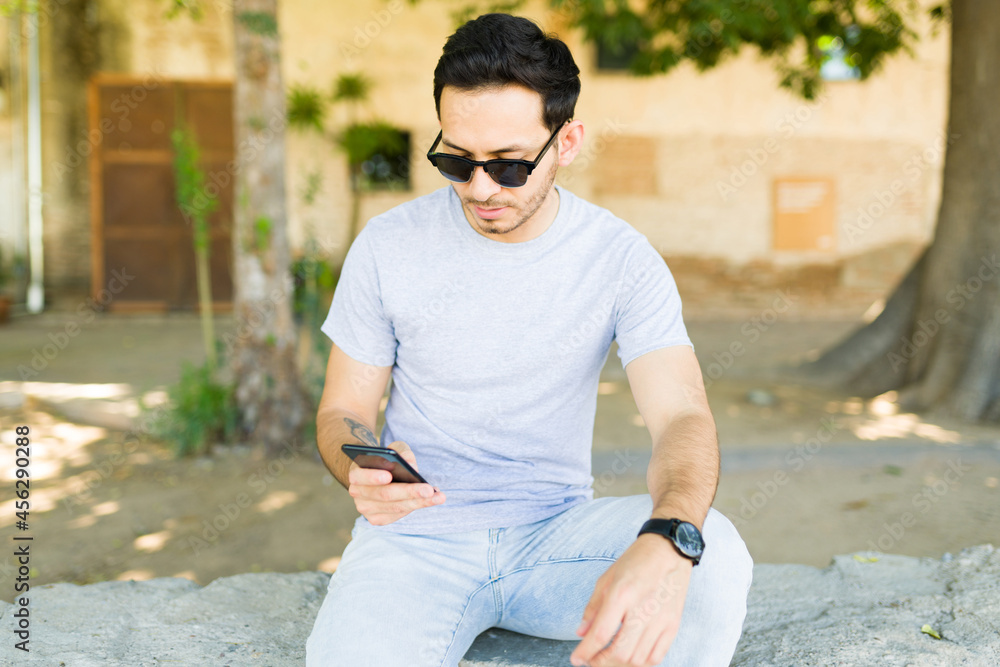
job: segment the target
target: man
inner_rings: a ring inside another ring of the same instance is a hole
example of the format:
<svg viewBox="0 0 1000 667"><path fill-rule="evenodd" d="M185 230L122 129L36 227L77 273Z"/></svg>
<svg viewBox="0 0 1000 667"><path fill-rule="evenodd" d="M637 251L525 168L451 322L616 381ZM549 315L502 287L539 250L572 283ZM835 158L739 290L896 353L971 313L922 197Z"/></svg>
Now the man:
<svg viewBox="0 0 1000 667"><path fill-rule="evenodd" d="M456 666L478 634L493 626L542 637L580 641L571 658L573 665L728 665L741 632L753 563L732 523L710 507L718 481L718 444L697 360L683 324L677 289L662 258L642 235L610 213L553 184L559 166L568 166L583 146L583 124L571 118L580 89L579 72L566 45L523 18L490 13L467 23L449 38L435 72L434 93L441 129L428 157L451 184L371 219L349 250L324 329L334 342L317 419L319 451L331 472L348 490L360 514L306 645L309 666ZM653 444L647 475L649 494L593 499L590 453L599 375L613 338ZM381 444L396 450L430 483L392 483L388 471L362 468L341 452L341 443ZM380 440L374 433L380 400L391 375L392 385Z"/></svg>

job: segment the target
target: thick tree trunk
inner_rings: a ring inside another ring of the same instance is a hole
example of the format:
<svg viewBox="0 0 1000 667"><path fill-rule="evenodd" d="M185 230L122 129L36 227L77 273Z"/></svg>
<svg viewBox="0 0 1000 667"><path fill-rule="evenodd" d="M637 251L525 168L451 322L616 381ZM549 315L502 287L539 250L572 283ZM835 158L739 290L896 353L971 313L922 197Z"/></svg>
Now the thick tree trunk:
<svg viewBox="0 0 1000 667"><path fill-rule="evenodd" d="M237 149L236 160L233 242L236 332L229 342L243 433L255 442L264 443L273 455L287 445L296 446L309 409L308 399L302 387L296 364L296 334L291 311L293 290L285 215L285 97L281 79L276 0L236 0L233 5L236 65L234 92L234 124Z"/></svg>
<svg viewBox="0 0 1000 667"><path fill-rule="evenodd" d="M908 410L944 412L970 420L1000 420L1000 112L1000 3L995 0L952 0L952 31L948 147L945 160L942 198L934 240L894 293L880 317L825 354L807 369L840 379L859 395L870 395L898 388L900 403Z"/></svg>

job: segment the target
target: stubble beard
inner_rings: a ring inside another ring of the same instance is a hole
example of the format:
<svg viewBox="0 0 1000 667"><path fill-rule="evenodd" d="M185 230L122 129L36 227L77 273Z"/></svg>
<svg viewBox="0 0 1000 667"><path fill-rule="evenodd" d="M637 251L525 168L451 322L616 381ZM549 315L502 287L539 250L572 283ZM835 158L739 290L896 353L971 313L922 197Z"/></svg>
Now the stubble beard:
<svg viewBox="0 0 1000 667"><path fill-rule="evenodd" d="M470 199L463 200L470 215L483 233L491 235L502 235L511 233L527 222L541 207L552 188L558 167L558 162L554 161L552 167L546 175L544 184L522 207L504 203L487 201L481 205L474 200ZM478 217L473 210L474 205L479 205L483 208L498 208L504 206L509 206L520 213L509 227L502 228L499 221L485 220Z"/></svg>

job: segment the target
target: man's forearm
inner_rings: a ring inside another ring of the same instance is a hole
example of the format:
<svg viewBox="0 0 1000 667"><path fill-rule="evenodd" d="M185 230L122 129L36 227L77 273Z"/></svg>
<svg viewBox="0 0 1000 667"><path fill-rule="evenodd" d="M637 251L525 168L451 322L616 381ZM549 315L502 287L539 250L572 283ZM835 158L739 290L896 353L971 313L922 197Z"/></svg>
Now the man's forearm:
<svg viewBox="0 0 1000 667"><path fill-rule="evenodd" d="M714 498L719 478L719 454L717 432L711 414L707 412L691 412L675 418L653 446L652 454L647 473L647 483L653 502L653 518L676 518L693 523L700 529Z"/></svg>
<svg viewBox="0 0 1000 667"><path fill-rule="evenodd" d="M317 416L317 443L321 457L333 476L346 488L349 486L348 474L352 460L341 451L341 444L354 443L378 447L378 441L373 431L374 425L364 423L360 416L350 411L331 409L320 411Z"/></svg>

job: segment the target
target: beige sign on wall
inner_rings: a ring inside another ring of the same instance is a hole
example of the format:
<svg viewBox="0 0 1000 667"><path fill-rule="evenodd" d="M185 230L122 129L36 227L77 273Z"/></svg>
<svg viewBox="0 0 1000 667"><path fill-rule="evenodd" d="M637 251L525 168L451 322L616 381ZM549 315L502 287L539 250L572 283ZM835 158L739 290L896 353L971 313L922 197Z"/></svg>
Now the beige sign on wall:
<svg viewBox="0 0 1000 667"><path fill-rule="evenodd" d="M836 248L835 186L832 178L820 177L775 177L773 191L774 198L773 249L778 250L816 250L833 252Z"/></svg>

